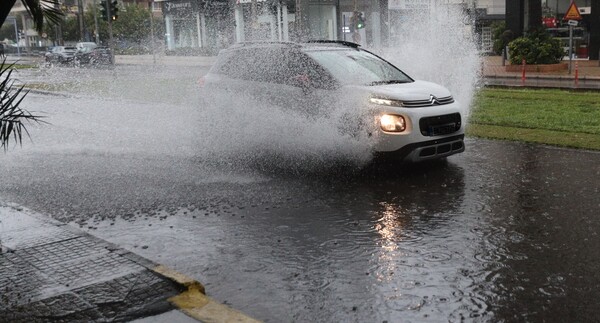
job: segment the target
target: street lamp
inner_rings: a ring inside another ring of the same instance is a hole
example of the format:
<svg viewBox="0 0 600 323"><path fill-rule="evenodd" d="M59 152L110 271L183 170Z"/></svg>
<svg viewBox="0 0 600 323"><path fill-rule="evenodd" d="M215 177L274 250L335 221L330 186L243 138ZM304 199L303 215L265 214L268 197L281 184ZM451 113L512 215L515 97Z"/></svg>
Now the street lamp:
<svg viewBox="0 0 600 323"><path fill-rule="evenodd" d="M12 16L8 16L6 19L6 21L12 20L14 26L15 32L15 36L17 47L17 51L19 57L20 55L20 49L19 42L18 29L17 24L16 17Z"/></svg>

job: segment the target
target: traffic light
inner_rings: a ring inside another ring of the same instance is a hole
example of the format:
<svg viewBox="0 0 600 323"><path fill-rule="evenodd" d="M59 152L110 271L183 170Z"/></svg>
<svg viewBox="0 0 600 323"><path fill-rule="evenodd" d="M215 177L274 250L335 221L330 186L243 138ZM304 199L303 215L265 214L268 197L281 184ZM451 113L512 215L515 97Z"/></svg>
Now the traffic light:
<svg viewBox="0 0 600 323"><path fill-rule="evenodd" d="M365 20L363 16L363 13L356 10L350 18L350 32L354 33L355 31L356 33L358 29L362 29L365 28Z"/></svg>
<svg viewBox="0 0 600 323"><path fill-rule="evenodd" d="M108 0L102 0L100 3L100 8L101 16L103 20L108 21Z"/></svg>
<svg viewBox="0 0 600 323"><path fill-rule="evenodd" d="M111 16L112 21L116 21L118 18L118 10L119 12L117 5L118 7L118 2L117 0L113 0L111 6L111 12L112 18Z"/></svg>
<svg viewBox="0 0 600 323"><path fill-rule="evenodd" d="M102 0L100 4L100 8L102 20L109 21L109 11L110 13L110 21L114 21L118 19L118 0L113 0L111 3L110 0Z"/></svg>
<svg viewBox="0 0 600 323"><path fill-rule="evenodd" d="M357 13L356 24L356 29L361 29L365 27L365 20L362 13L360 12Z"/></svg>

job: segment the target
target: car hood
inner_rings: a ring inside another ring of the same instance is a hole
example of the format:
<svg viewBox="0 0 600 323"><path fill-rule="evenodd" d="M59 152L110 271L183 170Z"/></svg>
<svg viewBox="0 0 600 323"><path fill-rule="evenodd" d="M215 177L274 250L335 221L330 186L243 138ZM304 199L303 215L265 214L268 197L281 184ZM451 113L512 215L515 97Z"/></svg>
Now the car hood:
<svg viewBox="0 0 600 323"><path fill-rule="evenodd" d="M373 96L390 99L405 100L405 101L422 100L429 100L431 95L432 95L438 98L442 98L451 96L451 92L443 86L433 83L425 81L415 81L410 83L392 84L370 86L363 88L366 90Z"/></svg>

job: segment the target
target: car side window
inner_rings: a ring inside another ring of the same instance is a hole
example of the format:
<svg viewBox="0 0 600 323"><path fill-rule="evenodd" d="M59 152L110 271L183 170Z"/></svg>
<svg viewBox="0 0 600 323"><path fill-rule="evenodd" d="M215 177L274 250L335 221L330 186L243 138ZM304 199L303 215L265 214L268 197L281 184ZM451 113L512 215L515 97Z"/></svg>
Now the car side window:
<svg viewBox="0 0 600 323"><path fill-rule="evenodd" d="M273 47L259 47L255 48L244 48L221 54L219 60L213 67L214 72L231 78L251 81L290 85L295 86L307 85L311 87L329 89L335 87L335 82L332 76L314 60L307 55L291 48ZM303 77L306 81L302 81Z"/></svg>
<svg viewBox="0 0 600 323"><path fill-rule="evenodd" d="M222 59L214 67L215 72L232 78L252 81L274 83L283 83L287 77L285 59L285 51L280 48L271 48L266 47L262 48L255 48L239 49L224 55Z"/></svg>
<svg viewBox="0 0 600 323"><path fill-rule="evenodd" d="M309 86L322 89L332 89L336 87L336 83L330 74L309 56L301 52L295 52L288 56L288 69L293 76L289 81L295 83L296 75L306 79L305 80Z"/></svg>
<svg viewBox="0 0 600 323"><path fill-rule="evenodd" d="M244 65L247 63L244 59L245 50L240 50L233 52L227 52L222 54L219 60L213 67L215 73L224 75L233 78L241 78L241 76L245 67Z"/></svg>

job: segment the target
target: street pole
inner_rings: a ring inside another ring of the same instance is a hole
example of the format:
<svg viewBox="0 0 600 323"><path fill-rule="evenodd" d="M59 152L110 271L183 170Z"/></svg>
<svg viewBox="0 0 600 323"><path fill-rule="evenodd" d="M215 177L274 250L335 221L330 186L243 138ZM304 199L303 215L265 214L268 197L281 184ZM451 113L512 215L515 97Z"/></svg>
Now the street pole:
<svg viewBox="0 0 600 323"><path fill-rule="evenodd" d="M55 29L56 27L56 38L54 44L55 45L63 45L62 36L62 28L61 23L57 23ZM55 9L61 9L62 12L61 6L59 0L57 0L55 4Z"/></svg>
<svg viewBox="0 0 600 323"><path fill-rule="evenodd" d="M78 15L79 19L80 37L81 41L87 41L85 33L84 20L84 16L83 5L82 0L78 0Z"/></svg>
<svg viewBox="0 0 600 323"><path fill-rule="evenodd" d="M572 68L572 56L573 56L572 52L573 34L573 26L569 24L569 63L568 70L569 74L571 74Z"/></svg>
<svg viewBox="0 0 600 323"><path fill-rule="evenodd" d="M16 40L17 44L17 51L19 57L21 55L20 50L18 34L18 29L17 24L16 17L10 16L5 19L7 20L12 20L13 22L15 33Z"/></svg>
<svg viewBox="0 0 600 323"><path fill-rule="evenodd" d="M27 21L26 16L24 13L22 16L21 14L22 20L22 24L23 28L22 29L23 35L25 39L25 46L26 50L28 50L30 46L29 37L28 39L27 31L28 27L27 26Z"/></svg>
<svg viewBox="0 0 600 323"><path fill-rule="evenodd" d="M97 5L96 0L93 0L93 11L95 27L95 40L96 44L100 45L99 30L99 26L97 16Z"/></svg>
<svg viewBox="0 0 600 323"><path fill-rule="evenodd" d="M251 5L251 40L254 41L256 40L255 37L258 34L257 29L258 22L257 15L258 8L257 7L257 0L252 0Z"/></svg>
<svg viewBox="0 0 600 323"><path fill-rule="evenodd" d="M151 8L150 10L150 18L151 36L151 42L153 58L153 64L156 65L156 54L155 47L156 43L155 42L154 28L153 13Z"/></svg>
<svg viewBox="0 0 600 323"><path fill-rule="evenodd" d="M107 2L107 6L106 4L107 10L108 23L109 39L108 41L110 49L112 50L113 44L112 22L112 7L111 9L112 3L109 1L111 0L106 0Z"/></svg>

